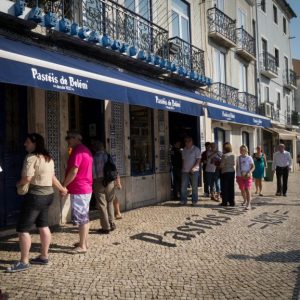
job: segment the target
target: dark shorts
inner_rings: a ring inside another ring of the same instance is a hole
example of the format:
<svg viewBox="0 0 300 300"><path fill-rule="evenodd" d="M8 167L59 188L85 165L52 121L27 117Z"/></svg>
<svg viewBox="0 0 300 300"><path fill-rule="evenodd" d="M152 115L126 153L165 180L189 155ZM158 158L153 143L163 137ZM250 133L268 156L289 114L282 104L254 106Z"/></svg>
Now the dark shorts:
<svg viewBox="0 0 300 300"><path fill-rule="evenodd" d="M46 195L42 195L26 194L24 200L22 204L18 223L17 228L17 232L28 232L32 229L35 224L37 228L48 227L48 208L52 203L54 198L54 194Z"/></svg>

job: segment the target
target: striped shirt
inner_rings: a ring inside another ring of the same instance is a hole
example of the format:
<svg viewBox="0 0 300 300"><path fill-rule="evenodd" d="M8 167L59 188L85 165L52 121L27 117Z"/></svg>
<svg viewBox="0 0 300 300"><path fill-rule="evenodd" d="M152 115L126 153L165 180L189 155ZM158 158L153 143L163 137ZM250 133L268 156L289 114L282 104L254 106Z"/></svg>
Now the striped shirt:
<svg viewBox="0 0 300 300"><path fill-rule="evenodd" d="M278 151L274 153L272 166L272 170L275 171L276 169L276 167L287 167L291 168L292 164L292 160L291 157L290 152L286 151L282 152Z"/></svg>

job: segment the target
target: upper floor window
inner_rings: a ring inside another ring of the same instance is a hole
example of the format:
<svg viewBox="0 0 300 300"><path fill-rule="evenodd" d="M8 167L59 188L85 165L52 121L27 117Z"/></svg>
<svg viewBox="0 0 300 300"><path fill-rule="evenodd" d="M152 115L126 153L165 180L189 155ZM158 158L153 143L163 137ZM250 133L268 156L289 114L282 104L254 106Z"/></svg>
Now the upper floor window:
<svg viewBox="0 0 300 300"><path fill-rule="evenodd" d="M224 12L224 0L216 0L215 5L216 3L216 7L220 10Z"/></svg>
<svg viewBox="0 0 300 300"><path fill-rule="evenodd" d="M226 83L226 75L225 77L226 71L226 67L225 54L217 49L215 49L214 70L214 82Z"/></svg>
<svg viewBox="0 0 300 300"><path fill-rule="evenodd" d="M274 23L278 24L278 15L277 8L274 4L273 7L273 19Z"/></svg>
<svg viewBox="0 0 300 300"><path fill-rule="evenodd" d="M266 12L266 4L265 0L261 0L260 7L261 5L261 10L264 12Z"/></svg>
<svg viewBox="0 0 300 300"><path fill-rule="evenodd" d="M149 20L151 19L151 0L125 0L124 2L124 6L128 9L132 11Z"/></svg>
<svg viewBox="0 0 300 300"><path fill-rule="evenodd" d="M281 109L281 96L280 92L277 92L277 108L280 109Z"/></svg>
<svg viewBox="0 0 300 300"><path fill-rule="evenodd" d="M263 86L263 90L262 88L264 102L269 102L269 86L265 86L267 85Z"/></svg>
<svg viewBox="0 0 300 300"><path fill-rule="evenodd" d="M190 9L188 4L183 1L179 0L172 0L172 36L175 37L179 37L184 40L188 42L190 42Z"/></svg>
<svg viewBox="0 0 300 300"><path fill-rule="evenodd" d="M283 17L283 30L284 34L287 34L287 22L285 17Z"/></svg>
<svg viewBox="0 0 300 300"><path fill-rule="evenodd" d="M246 65L245 65L242 63L240 63L240 78L239 91L242 92L247 92L247 69Z"/></svg>
<svg viewBox="0 0 300 300"><path fill-rule="evenodd" d="M239 8L238 7L238 11L237 14L238 12L237 24L238 28L243 27L245 30L246 26L246 18L247 16L245 11Z"/></svg>
<svg viewBox="0 0 300 300"><path fill-rule="evenodd" d="M275 56L275 63L278 68L279 66L279 51L276 47L275 50L275 54L274 52Z"/></svg>

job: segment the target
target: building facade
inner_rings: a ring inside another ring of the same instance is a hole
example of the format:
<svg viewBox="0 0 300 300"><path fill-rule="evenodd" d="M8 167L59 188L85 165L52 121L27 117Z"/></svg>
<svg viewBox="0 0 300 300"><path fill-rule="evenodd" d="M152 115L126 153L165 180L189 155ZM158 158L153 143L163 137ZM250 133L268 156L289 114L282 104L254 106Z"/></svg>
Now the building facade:
<svg viewBox="0 0 300 300"><path fill-rule="evenodd" d="M290 42L291 37L290 32L290 22L297 16L289 5L287 1L273 0L275 1L261 1L261 4L257 6L257 26L258 30L257 41L257 54L259 58L258 69L258 92L259 104L261 113L271 118L272 126L271 130L262 130L262 136L263 146L270 160L278 142L283 142L291 153L294 161L294 167L296 164L296 143L297 135L295 132L299 127L298 114L296 111L294 94L297 88L296 81L296 75L293 69Z"/></svg>
<svg viewBox="0 0 300 300"><path fill-rule="evenodd" d="M39 6L33 1L17 1L3 0L0 4L0 116L0 164L4 171L0 175L0 228L6 228L16 223L20 200L15 191L15 184L19 177L24 153L23 144L26 133L35 131L45 136L48 147L54 158L58 178L63 179L68 153L64 138L68 129L77 129L83 134L84 142L89 147L94 139L102 140L115 160L121 177L123 188L120 197L122 210L127 210L169 200L171 187L170 180L169 148L178 138L183 140L185 135L192 136L196 145L203 148L205 141L216 141L220 148L224 141L231 141L236 153L241 144L247 144L251 152L261 139L260 128L271 126L270 117L259 115L260 102L257 98L257 73L259 61L255 42L257 38L257 9L254 1L246 0L233 1L133 0L107 0L39 1ZM51 224L64 223L70 219L70 199L60 201L58 194L50 212Z"/></svg>

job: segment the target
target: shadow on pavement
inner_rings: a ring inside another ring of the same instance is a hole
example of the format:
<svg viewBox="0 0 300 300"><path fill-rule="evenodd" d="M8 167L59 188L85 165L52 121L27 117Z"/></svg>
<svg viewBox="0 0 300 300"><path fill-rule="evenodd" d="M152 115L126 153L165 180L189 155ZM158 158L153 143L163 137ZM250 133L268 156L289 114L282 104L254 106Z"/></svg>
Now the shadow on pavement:
<svg viewBox="0 0 300 300"><path fill-rule="evenodd" d="M272 252L264 254L257 256L251 256L235 254L230 255L226 256L230 259L244 260L248 260L252 259L258 261L268 262L291 263L300 263L300 250L291 250L293 251L281 252ZM297 276L295 284L293 291L292 300L298 300L300 295L300 266L298 266L297 271Z"/></svg>
<svg viewBox="0 0 300 300"><path fill-rule="evenodd" d="M233 254L227 256L228 258L233 259L244 260L253 259L257 261L271 262L292 263L300 263L300 250L291 250L293 251L281 252L272 252L264 254L262 254L258 256L249 256L245 255Z"/></svg>

